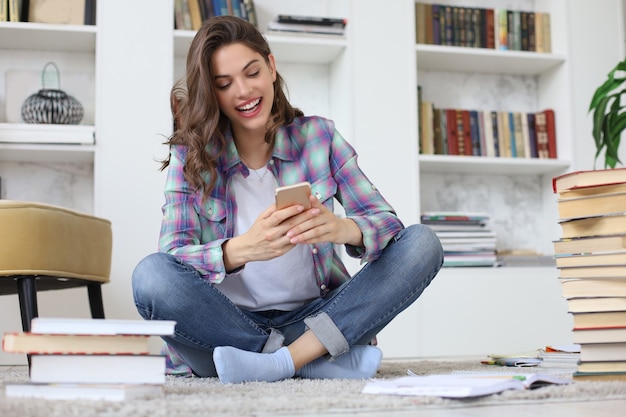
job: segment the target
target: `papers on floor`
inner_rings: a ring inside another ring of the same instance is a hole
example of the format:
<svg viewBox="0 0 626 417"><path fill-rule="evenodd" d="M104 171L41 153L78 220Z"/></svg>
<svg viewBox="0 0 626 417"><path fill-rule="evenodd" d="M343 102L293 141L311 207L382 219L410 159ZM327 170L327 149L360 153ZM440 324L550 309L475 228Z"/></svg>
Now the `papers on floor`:
<svg viewBox="0 0 626 417"><path fill-rule="evenodd" d="M486 374L460 375L451 374L418 376L409 376L388 380L374 379L367 381L362 393L367 394L376 394L410 396L434 396L446 398L463 398L483 396L497 393L508 390L534 389L545 385L570 383L571 379L561 378L553 375L533 374L511 375L496 375L485 373Z"/></svg>

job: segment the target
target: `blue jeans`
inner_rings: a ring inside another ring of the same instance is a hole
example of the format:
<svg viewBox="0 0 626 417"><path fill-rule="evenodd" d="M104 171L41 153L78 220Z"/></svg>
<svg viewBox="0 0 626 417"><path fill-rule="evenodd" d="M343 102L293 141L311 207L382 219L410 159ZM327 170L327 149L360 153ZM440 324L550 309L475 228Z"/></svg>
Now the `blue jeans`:
<svg viewBox="0 0 626 417"><path fill-rule="evenodd" d="M198 376L217 376L211 355L215 346L233 346L244 350L257 352L276 350L269 345L288 345L310 328L332 356L340 355L353 345L366 344L396 316L414 302L421 294L441 268L443 260L443 251L436 235L428 226L413 225L399 232L383 251L379 259L367 264L349 280L323 297L318 298L293 311L250 312L237 307L213 285L201 277L195 269L169 254L157 253L149 255L138 264L133 274L132 286L136 306L140 315L146 320L173 320L177 321L175 335L163 339L175 349Z"/></svg>

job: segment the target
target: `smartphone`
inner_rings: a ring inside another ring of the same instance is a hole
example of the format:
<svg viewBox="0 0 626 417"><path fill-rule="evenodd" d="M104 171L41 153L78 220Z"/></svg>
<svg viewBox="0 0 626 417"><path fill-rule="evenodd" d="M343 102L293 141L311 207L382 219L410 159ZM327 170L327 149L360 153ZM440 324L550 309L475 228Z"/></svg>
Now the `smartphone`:
<svg viewBox="0 0 626 417"><path fill-rule="evenodd" d="M296 183L296 184L278 187L275 191L276 206L279 210L297 204L303 205L308 210L311 206L309 198L311 194L311 186L309 182Z"/></svg>

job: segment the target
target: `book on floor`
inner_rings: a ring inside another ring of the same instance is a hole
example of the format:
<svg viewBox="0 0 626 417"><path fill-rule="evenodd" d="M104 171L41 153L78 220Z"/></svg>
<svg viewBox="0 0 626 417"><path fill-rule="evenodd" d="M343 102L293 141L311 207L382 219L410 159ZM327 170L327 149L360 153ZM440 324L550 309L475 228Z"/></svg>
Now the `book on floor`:
<svg viewBox="0 0 626 417"><path fill-rule="evenodd" d="M626 168L615 168L617 169L599 170L583 170L571 172L553 178L553 191L557 194L569 189L602 185L608 185L626 182Z"/></svg>
<svg viewBox="0 0 626 417"><path fill-rule="evenodd" d="M560 268L560 273L559 277L563 279L580 278L626 278L626 264L619 265L608 265L584 266Z"/></svg>
<svg viewBox="0 0 626 417"><path fill-rule="evenodd" d="M31 355L30 376L30 381L37 383L76 383L99 384L163 384L165 380L165 357L157 355Z"/></svg>
<svg viewBox="0 0 626 417"><path fill-rule="evenodd" d="M626 182L621 183L604 185L593 185L585 187L568 189L560 192L558 197L559 201L564 200L573 200L578 198L599 196L617 194L626 192Z"/></svg>
<svg viewBox="0 0 626 417"><path fill-rule="evenodd" d="M626 381L626 372L578 372L573 373L573 379L576 381Z"/></svg>
<svg viewBox="0 0 626 417"><path fill-rule="evenodd" d="M595 328L573 328L573 338L576 343L584 344L593 343L603 343L622 342L626 342L626 327L599 327Z"/></svg>
<svg viewBox="0 0 626 417"><path fill-rule="evenodd" d="M163 389L161 385L138 384L128 385L116 384L43 384L28 382L30 383L5 383L5 393L6 397L24 398L36 398L52 400L92 400L115 401L125 401L137 398L156 397L163 394Z"/></svg>
<svg viewBox="0 0 626 417"><path fill-rule="evenodd" d="M626 311L617 311L613 312L603 312L581 313L577 313L573 314L573 320L574 328L582 328L587 329L613 327L626 327ZM582 354L582 347L581 352Z"/></svg>
<svg viewBox="0 0 626 417"><path fill-rule="evenodd" d="M580 361L578 365L577 371L587 373L614 373L619 372L626 373L626 361L622 360L618 361L606 360L608 361L596 361L592 362Z"/></svg>
<svg viewBox="0 0 626 417"><path fill-rule="evenodd" d="M586 297L582 298L573 298L566 300L568 307L568 312L573 313L586 313L606 311L626 311L626 297ZM626 338L624 338L625 342Z"/></svg>
<svg viewBox="0 0 626 417"><path fill-rule="evenodd" d="M598 236L609 235L626 234L626 214L620 214L618 215L608 215L569 220L564 220L559 222L562 232L561 238L574 238Z"/></svg>
<svg viewBox="0 0 626 417"><path fill-rule="evenodd" d="M607 214L618 213L626 211L626 191L601 193L586 196L565 198L561 196L557 202L559 215L561 219L588 217Z"/></svg>
<svg viewBox="0 0 626 417"><path fill-rule="evenodd" d="M575 254L567 254L555 255L556 265L559 268L584 267L597 267L626 265L626 249L618 252L593 253Z"/></svg>
<svg viewBox="0 0 626 417"><path fill-rule="evenodd" d="M40 334L24 332L20 333L15 333L5 333L3 337L2 346L3 351L11 353L44 354L149 354L148 335L77 335L55 334Z"/></svg>
<svg viewBox="0 0 626 417"><path fill-rule="evenodd" d="M626 342L617 342L615 343L586 343L581 345L581 351L580 358L581 362L608 361L626 361Z"/></svg>
<svg viewBox="0 0 626 417"><path fill-rule="evenodd" d="M591 254L622 251L626 249L626 235L621 234L619 235L597 236L590 237L561 239L553 242L554 248L555 255L564 254Z"/></svg>
<svg viewBox="0 0 626 417"><path fill-rule="evenodd" d="M62 318L57 318L39 317L33 319L31 323L31 333L45 334L84 334L91 335L95 334L104 335L112 335L116 334L127 335L145 335L164 336L173 334L176 322L167 320L124 320L102 319Z"/></svg>
<svg viewBox="0 0 626 417"><path fill-rule="evenodd" d="M479 374L469 375L463 375L447 374L445 375L409 376L388 380L374 379L368 381L361 392L365 394L377 394L411 396L434 396L446 398L462 398L475 397L493 394L508 390L519 390L536 388L544 385L561 384L569 384L571 380L551 375L534 374L510 375Z"/></svg>
<svg viewBox="0 0 626 417"><path fill-rule="evenodd" d="M564 279L560 280L562 294L566 299L575 298L604 297L626 297L626 278L589 278L587 279Z"/></svg>

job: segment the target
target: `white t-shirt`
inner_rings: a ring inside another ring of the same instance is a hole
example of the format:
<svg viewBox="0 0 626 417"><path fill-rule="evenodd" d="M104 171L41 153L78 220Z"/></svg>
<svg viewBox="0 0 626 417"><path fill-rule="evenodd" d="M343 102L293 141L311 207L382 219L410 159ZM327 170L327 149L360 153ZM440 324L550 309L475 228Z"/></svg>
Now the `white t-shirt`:
<svg viewBox="0 0 626 417"><path fill-rule="evenodd" d="M319 289L316 282L310 245L299 244L282 256L266 261L249 262L240 273L229 275L220 283L215 286L238 306L250 311L277 310L289 311L301 306L306 302L319 296ZM243 234L250 228L261 212L274 203L274 191L277 186L277 182L272 172L265 167L257 170L250 170L250 175L245 179L241 173L234 174L231 184L234 190L238 210L235 228L235 236Z"/></svg>

